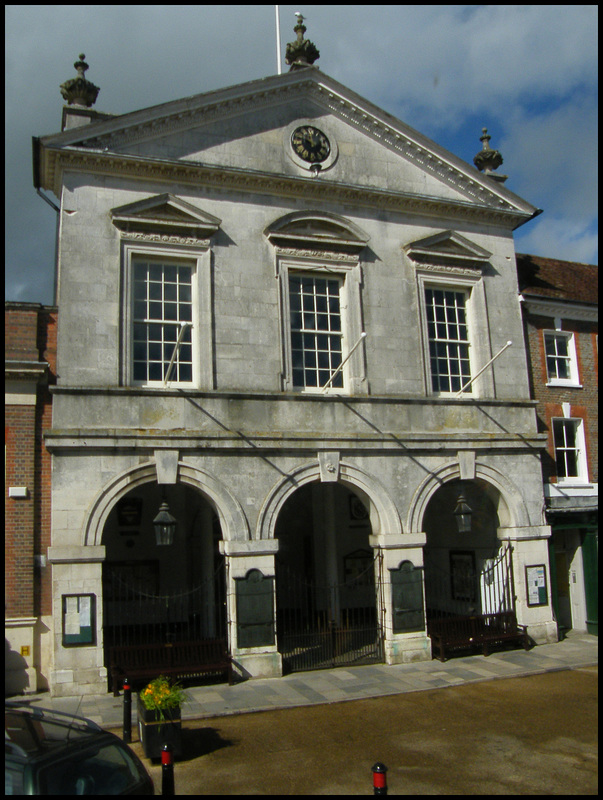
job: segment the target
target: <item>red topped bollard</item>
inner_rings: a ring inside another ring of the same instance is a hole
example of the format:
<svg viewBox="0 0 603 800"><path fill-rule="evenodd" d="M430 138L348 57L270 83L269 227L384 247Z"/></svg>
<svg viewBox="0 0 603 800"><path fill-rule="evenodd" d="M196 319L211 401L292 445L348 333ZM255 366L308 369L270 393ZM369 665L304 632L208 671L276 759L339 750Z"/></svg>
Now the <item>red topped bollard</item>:
<svg viewBox="0 0 603 800"><path fill-rule="evenodd" d="M131 743L132 739L131 734L131 722L132 696L130 683L126 677L123 683L123 725L122 738L125 743Z"/></svg>
<svg viewBox="0 0 603 800"><path fill-rule="evenodd" d="M175 796L174 770L174 755L172 746L168 743L163 745L161 754L162 776L162 795Z"/></svg>
<svg viewBox="0 0 603 800"><path fill-rule="evenodd" d="M387 795L387 779L386 775L387 771L387 767L381 762L376 762L372 768L373 776L373 781L374 795Z"/></svg>

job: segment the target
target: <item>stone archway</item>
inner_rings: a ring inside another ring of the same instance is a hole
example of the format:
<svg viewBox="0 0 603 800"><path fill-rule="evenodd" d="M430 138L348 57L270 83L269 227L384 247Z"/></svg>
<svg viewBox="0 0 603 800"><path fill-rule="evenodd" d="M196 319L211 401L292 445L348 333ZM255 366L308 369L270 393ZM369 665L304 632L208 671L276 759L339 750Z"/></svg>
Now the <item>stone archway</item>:
<svg viewBox="0 0 603 800"><path fill-rule="evenodd" d="M228 629L225 560L221 551L224 541L249 541L249 526L239 503L221 481L202 469L174 460L173 481L158 483L158 465L154 460L125 470L104 486L95 499L86 517L83 532L82 560L86 560L86 552L100 552L98 602L102 607L102 656L108 668L111 661L111 648L119 645L134 646L139 642L166 644L177 639L186 642L226 638ZM152 521L164 496L179 524L175 548L169 558L155 545ZM132 499L131 512L136 516L136 504L140 509L140 529L128 523L120 512Z"/></svg>
<svg viewBox="0 0 603 800"><path fill-rule="evenodd" d="M279 546L276 558L276 586L277 642L285 672L374 663L384 661L380 596L382 583L382 564L380 553L372 549L369 512L361 498L344 483L312 481L306 483L288 496L279 513L275 533Z"/></svg>
<svg viewBox="0 0 603 800"><path fill-rule="evenodd" d="M221 527L217 513L208 498L196 489L183 482L160 487L154 481L138 484L117 501L108 514L103 531L104 561L102 565L103 648L105 664L108 670L131 652L146 653L147 669L161 672L173 652L185 660L210 642L224 642L227 636L225 559L220 551ZM177 523L172 543L166 546L156 539L153 520L164 502ZM200 664L187 663L188 674L200 678Z"/></svg>
<svg viewBox="0 0 603 800"><path fill-rule="evenodd" d="M499 610L497 604L510 599L496 583L511 576L501 574L498 568L494 572L494 565L505 547L498 538L499 521L496 504L491 489L479 480L471 481L451 480L443 484L431 497L426 509L423 524L426 535L424 554L426 607L428 628L431 619L447 615L479 614ZM471 510L469 531L460 532L454 512L460 497Z"/></svg>
<svg viewBox="0 0 603 800"><path fill-rule="evenodd" d="M280 563L277 555L277 619L279 631L279 649L284 657L284 666L293 669L315 668L328 662L332 666L350 659L367 657L371 660L383 661L383 630L380 622L384 609L382 598L383 559L381 550L374 544L391 536L398 539L402 532L398 512L387 492L379 481L354 465L339 461L337 453L321 453L317 462L300 467L276 485L264 504L258 519L257 540L279 540ZM296 505L302 508L306 503L307 529L315 528L305 543L298 537L283 534L288 519L299 518L299 513L293 511ZM294 649L298 625L293 619L296 613L301 617L312 641L299 647L297 660L287 654ZM346 643L341 637L325 657L326 637L333 637L343 625L348 626ZM351 628L356 624L358 641L366 637L356 649L356 656L344 652L352 640ZM282 590L288 579L299 588L305 586L305 597ZM287 580L283 578L288 546L291 550L289 561L297 567ZM283 631L287 629L284 615L288 613L289 644L283 646ZM350 587L357 573L366 584ZM356 530L351 519L355 507L358 514ZM317 654L315 659L303 660L311 649ZM363 602L352 603L354 593ZM321 513L317 515L314 510L320 505ZM322 624L322 641L319 630Z"/></svg>
<svg viewBox="0 0 603 800"><path fill-rule="evenodd" d="M245 515L239 503L225 486L208 472L179 461L178 466L178 482L196 489L211 503L219 518L222 531L222 538L226 541L246 541L250 539L249 526ZM101 545L104 527L111 512L116 503L134 489L145 484L157 482L157 466L154 460L144 464L135 466L124 471L103 487L94 500L86 517L83 528L83 544L88 546Z"/></svg>
<svg viewBox="0 0 603 800"><path fill-rule="evenodd" d="M484 491L489 494L496 508L500 526L506 528L513 528L529 526L529 515L520 490L508 477L488 465L476 462L471 478L479 481ZM435 493L448 482L462 479L461 470L458 460L444 465L429 475L417 489L409 506L406 529L412 531L422 531L424 527L424 518L428 504Z"/></svg>
<svg viewBox="0 0 603 800"><path fill-rule="evenodd" d="M436 644L438 657L443 659L452 653L480 647L484 651L510 643L526 645L525 634L520 634L515 617L516 601L513 567L513 546L499 538L501 527L499 512L508 513L508 506L502 502L498 490L482 478L462 479L450 476L429 496L422 522L426 536L424 552L425 598L427 633ZM461 507L467 515L462 522L458 514Z"/></svg>
<svg viewBox="0 0 603 800"><path fill-rule="evenodd" d="M361 499L368 511L373 536L401 536L402 527L398 511L387 491L378 480L356 466L333 459L335 472L329 474L329 478L325 481L325 471L320 464L315 462L299 468L277 484L269 495L260 512L256 532L256 539L274 539L278 516L287 499L299 488L314 481L337 482L347 486Z"/></svg>

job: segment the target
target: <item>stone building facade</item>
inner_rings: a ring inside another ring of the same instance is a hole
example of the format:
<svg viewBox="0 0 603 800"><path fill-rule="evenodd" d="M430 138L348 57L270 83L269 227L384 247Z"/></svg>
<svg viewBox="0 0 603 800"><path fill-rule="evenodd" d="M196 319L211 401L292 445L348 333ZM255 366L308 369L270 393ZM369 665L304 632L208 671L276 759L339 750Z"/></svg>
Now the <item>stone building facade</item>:
<svg viewBox="0 0 603 800"><path fill-rule="evenodd" d="M598 266L518 254L518 274L525 324L532 391L537 403L539 429L547 434L547 449L543 461L543 472L546 514L553 531L550 541L551 589L556 617L561 633L574 628L598 634Z"/></svg>
<svg viewBox="0 0 603 800"><path fill-rule="evenodd" d="M46 555L50 542L51 520L51 458L43 443L44 433L51 428L51 399L49 388L54 382L56 374L56 350L57 308L31 303L7 302L5 306L5 645L5 693L33 692L48 687L52 648L48 633L51 629L51 584Z"/></svg>
<svg viewBox="0 0 603 800"><path fill-rule="evenodd" d="M159 627L178 638L192 619L199 637L224 636L241 676L273 676L296 666L302 626L350 632L367 609L381 644L377 657L389 663L431 658L429 613L452 613L450 594L469 611L484 611L483 584L464 593L459 570L469 563L482 578L504 548L513 547L511 580L518 619L537 643L557 636L550 603L530 604L525 565L547 564L549 527L544 517L540 457L547 435L538 432L528 379L512 232L539 212L486 170L480 172L309 64L287 73L113 117L76 104L65 109L63 132L34 140L35 186L54 193L60 202L58 372L52 428L45 439L53 459L52 563L54 660L50 687L57 695L105 690L112 643ZM173 545L159 545L152 527L164 502L176 524ZM462 534L454 519L464 501L471 511L470 529ZM316 604L300 625L291 620L310 596ZM332 664L346 663L344 635ZM292 573L301 578L305 595L294 595ZM371 648L359 638L359 658Z"/></svg>

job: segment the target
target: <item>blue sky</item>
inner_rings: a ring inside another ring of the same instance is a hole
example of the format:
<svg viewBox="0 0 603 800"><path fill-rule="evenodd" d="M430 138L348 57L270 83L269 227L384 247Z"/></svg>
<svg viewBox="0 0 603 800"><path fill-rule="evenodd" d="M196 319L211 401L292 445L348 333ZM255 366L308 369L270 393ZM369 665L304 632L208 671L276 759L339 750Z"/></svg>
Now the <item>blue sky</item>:
<svg viewBox="0 0 603 800"><path fill-rule="evenodd" d="M481 129L486 126L505 162L499 171L510 176L505 186L545 212L515 233L518 252L598 264L597 159L598 10L596 6L530 5L481 6L333 5L280 5L282 54L294 38L295 10L306 16L307 35L322 53L317 63L323 71L470 163L480 148ZM95 107L100 111L121 113L277 73L274 5L110 5L40 6L6 5L6 29L6 300L52 303L56 213L36 195L32 184L31 137L59 131L63 103L58 85L75 75L73 64L82 51L90 67L86 76L102 89Z"/></svg>

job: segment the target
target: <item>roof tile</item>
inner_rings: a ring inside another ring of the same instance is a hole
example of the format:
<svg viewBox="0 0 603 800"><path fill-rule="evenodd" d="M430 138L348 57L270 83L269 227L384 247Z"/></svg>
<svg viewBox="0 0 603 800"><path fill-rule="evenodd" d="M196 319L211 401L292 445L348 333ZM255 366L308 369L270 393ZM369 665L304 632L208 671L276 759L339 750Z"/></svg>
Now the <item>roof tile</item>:
<svg viewBox="0 0 603 800"><path fill-rule="evenodd" d="M598 305L598 266L596 265L565 261L526 254L516 254L518 274L519 288L522 295L560 299L576 302Z"/></svg>

